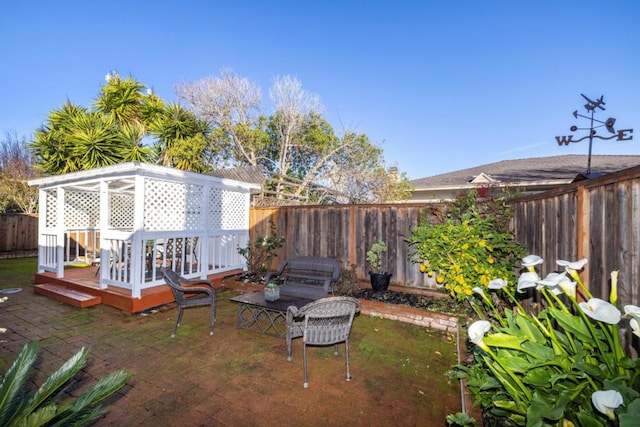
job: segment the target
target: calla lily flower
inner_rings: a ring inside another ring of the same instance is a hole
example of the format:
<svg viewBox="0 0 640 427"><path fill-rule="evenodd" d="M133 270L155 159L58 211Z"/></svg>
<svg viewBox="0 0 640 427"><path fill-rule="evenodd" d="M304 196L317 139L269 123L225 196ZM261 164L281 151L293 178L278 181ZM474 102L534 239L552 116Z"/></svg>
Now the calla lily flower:
<svg viewBox="0 0 640 427"><path fill-rule="evenodd" d="M623 309L625 314L625 315L629 315L640 318L640 307L633 305L625 305Z"/></svg>
<svg viewBox="0 0 640 427"><path fill-rule="evenodd" d="M484 350L488 350L488 346L484 343L483 339L485 335L491 328L490 322L484 320L480 320L471 324L468 329L468 334L469 338L472 342L480 347Z"/></svg>
<svg viewBox="0 0 640 427"><path fill-rule="evenodd" d="M503 279L494 279L490 281L488 285L488 289L497 290L507 286L508 282Z"/></svg>
<svg viewBox="0 0 640 427"><path fill-rule="evenodd" d="M537 280L536 283L543 286L550 287L554 287L558 285L560 281L566 277L566 272L560 273L554 273L556 272L548 274L544 279Z"/></svg>
<svg viewBox="0 0 640 427"><path fill-rule="evenodd" d="M582 310L590 317L595 320L604 322L610 324L617 324L621 318L621 312L614 306L608 302L598 298L592 298L586 302L580 302L579 305Z"/></svg>
<svg viewBox="0 0 640 427"><path fill-rule="evenodd" d="M522 259L522 266L525 267L532 267L543 263L544 261L542 258L536 255L528 255Z"/></svg>
<svg viewBox="0 0 640 427"><path fill-rule="evenodd" d="M517 289L518 293L523 293L525 289L538 286L536 282L541 279L536 272L526 272L521 274L518 280Z"/></svg>
<svg viewBox="0 0 640 427"><path fill-rule="evenodd" d="M577 261L573 261L557 260L556 262L559 266L563 266L567 269L575 270L577 271L582 269L587 264L588 260L585 258Z"/></svg>
<svg viewBox="0 0 640 427"><path fill-rule="evenodd" d="M614 410L623 404L623 400L622 395L618 392L614 390L607 390L605 391L597 391L592 394L592 402L596 409L607 416L612 420L615 420L615 415Z"/></svg>
<svg viewBox="0 0 640 427"><path fill-rule="evenodd" d="M633 305L625 305L624 308L625 316L631 316L630 322L630 326L634 335L640 337L640 324L637 319L640 319L640 307Z"/></svg>
<svg viewBox="0 0 640 427"><path fill-rule="evenodd" d="M479 287L476 287L472 288L472 290L473 292L479 295L483 298L485 298L485 295L483 289Z"/></svg>
<svg viewBox="0 0 640 427"><path fill-rule="evenodd" d="M617 289L618 275L619 271L615 270L610 273L611 282L610 301L611 303L615 305L617 301Z"/></svg>
<svg viewBox="0 0 640 427"><path fill-rule="evenodd" d="M558 284L558 287L567 295L573 298L576 298L576 292L577 284L576 282L569 279L569 278L565 277L565 278L561 280Z"/></svg>
<svg viewBox="0 0 640 427"><path fill-rule="evenodd" d="M566 277L566 272L561 273L552 273L548 274L545 278L536 282L538 285L543 286L547 288L556 295L561 295L559 294L565 293L574 297L575 295L576 283L572 281Z"/></svg>

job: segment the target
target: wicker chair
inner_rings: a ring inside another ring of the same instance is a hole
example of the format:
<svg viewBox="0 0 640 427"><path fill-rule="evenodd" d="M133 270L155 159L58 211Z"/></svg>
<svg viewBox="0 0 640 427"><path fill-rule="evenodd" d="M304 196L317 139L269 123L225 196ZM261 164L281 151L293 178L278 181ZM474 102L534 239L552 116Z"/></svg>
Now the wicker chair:
<svg viewBox="0 0 640 427"><path fill-rule="evenodd" d="M176 321L173 332L171 336L175 337L176 332L181 323L183 312L185 308L207 306L211 306L211 318L210 335L213 335L216 316L216 302L214 284L208 280L191 280L183 278L174 271L168 267L162 269L163 278L170 287L174 295L178 310ZM205 285L203 286L193 286L195 285Z"/></svg>
<svg viewBox="0 0 640 427"><path fill-rule="evenodd" d="M360 309L359 301L351 297L326 297L308 304L299 309L293 306L288 307L286 320L287 332L286 338L287 342L288 361L292 361L292 339L303 336L303 342L304 388L308 388L307 358L306 345L335 345L334 355L338 356L338 343L345 342L346 370L346 380L351 381L349 358L349 349L348 340L354 316Z"/></svg>

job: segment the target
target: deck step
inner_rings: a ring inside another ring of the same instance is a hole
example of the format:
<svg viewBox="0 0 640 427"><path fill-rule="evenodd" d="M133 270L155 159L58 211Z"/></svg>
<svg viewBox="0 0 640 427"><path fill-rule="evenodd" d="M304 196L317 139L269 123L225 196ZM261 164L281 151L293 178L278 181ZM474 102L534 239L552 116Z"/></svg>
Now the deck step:
<svg viewBox="0 0 640 427"><path fill-rule="evenodd" d="M38 294L44 295L52 298L80 308L84 308L100 304L101 302L101 297L82 292L60 285L49 283L34 284L34 292Z"/></svg>

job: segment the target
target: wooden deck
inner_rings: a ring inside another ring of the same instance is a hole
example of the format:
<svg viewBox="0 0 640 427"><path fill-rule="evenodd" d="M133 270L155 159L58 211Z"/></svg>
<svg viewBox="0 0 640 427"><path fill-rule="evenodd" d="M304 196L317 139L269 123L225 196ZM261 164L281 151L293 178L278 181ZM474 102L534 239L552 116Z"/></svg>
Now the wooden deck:
<svg viewBox="0 0 640 427"><path fill-rule="evenodd" d="M65 269L65 278L56 278L53 272L37 273L35 277L34 292L80 307L85 307L101 303L133 313L141 312L159 306L174 302L174 298L169 286L164 285L142 290L140 298L133 298L129 290L112 286L103 289L99 289L99 277L95 275L97 266L91 267L73 268ZM238 270L207 276L212 281L216 287L220 287L224 277L232 276L242 271Z"/></svg>

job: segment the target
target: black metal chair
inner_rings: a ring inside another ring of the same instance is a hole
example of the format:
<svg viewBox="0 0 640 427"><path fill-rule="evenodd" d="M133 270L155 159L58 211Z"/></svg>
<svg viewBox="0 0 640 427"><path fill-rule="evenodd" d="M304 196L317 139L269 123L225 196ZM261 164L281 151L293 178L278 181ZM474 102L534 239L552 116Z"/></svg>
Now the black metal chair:
<svg viewBox="0 0 640 427"><path fill-rule="evenodd" d="M334 355L338 356L338 343L345 342L346 370L346 380L351 381L349 358L349 346L348 342L352 324L355 313L360 311L360 305L357 299L350 297L339 297L323 298L308 304L299 309L293 306L288 307L286 320L287 332L286 341L287 339L288 362L292 360L292 338L303 336L303 342L304 388L308 388L307 360L306 345L313 345L320 346L325 345L335 345Z"/></svg>
<svg viewBox="0 0 640 427"><path fill-rule="evenodd" d="M166 282L170 287L174 295L178 310L177 317L173 332L171 336L175 337L176 332L181 323L184 309L194 307L211 306L211 318L210 335L213 335L216 316L216 307L215 288L211 281L198 279L192 280L183 278L170 268L166 267L161 269L163 277ZM205 285L203 286L195 286L197 285Z"/></svg>

